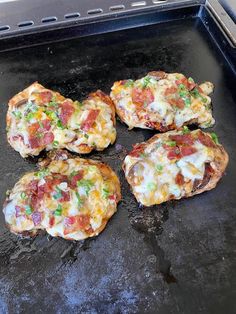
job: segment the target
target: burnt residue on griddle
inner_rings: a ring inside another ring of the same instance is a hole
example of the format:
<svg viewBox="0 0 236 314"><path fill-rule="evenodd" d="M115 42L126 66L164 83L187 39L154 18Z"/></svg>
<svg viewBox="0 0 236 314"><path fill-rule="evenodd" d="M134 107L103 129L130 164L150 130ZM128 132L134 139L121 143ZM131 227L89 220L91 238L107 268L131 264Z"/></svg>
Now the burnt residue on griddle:
<svg viewBox="0 0 236 314"><path fill-rule="evenodd" d="M169 213L168 207L165 203L164 205L154 206L149 208L141 206L132 206L129 212L129 218L131 225L134 229L140 233L144 234L144 240L150 248L152 252L156 257L156 272L161 274L164 280L168 283L175 283L178 281L175 277L171 272L171 263L165 256L164 250L160 247L159 242L159 238L163 230L163 226L164 222L168 219Z"/></svg>

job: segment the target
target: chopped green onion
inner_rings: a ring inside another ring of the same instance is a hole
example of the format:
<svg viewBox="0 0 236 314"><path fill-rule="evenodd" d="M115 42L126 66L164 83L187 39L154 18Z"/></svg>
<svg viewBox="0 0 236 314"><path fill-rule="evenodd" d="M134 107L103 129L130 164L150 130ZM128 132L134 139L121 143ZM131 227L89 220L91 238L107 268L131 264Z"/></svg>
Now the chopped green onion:
<svg viewBox="0 0 236 314"><path fill-rule="evenodd" d="M124 85L126 87L132 87L134 85L134 81L130 79L129 80L128 79Z"/></svg>
<svg viewBox="0 0 236 314"><path fill-rule="evenodd" d="M184 90L186 89L186 86L184 84L180 84L178 85L179 89Z"/></svg>
<svg viewBox="0 0 236 314"><path fill-rule="evenodd" d="M151 81L151 77L147 77L149 76L145 77L144 76L143 83L143 88L145 88L149 85Z"/></svg>
<svg viewBox="0 0 236 314"><path fill-rule="evenodd" d="M79 181L78 180L77 185L78 187L82 187L84 190L87 196L88 196L89 192L94 185L94 183L90 180L83 179Z"/></svg>
<svg viewBox="0 0 236 314"><path fill-rule="evenodd" d="M61 129L65 129L65 128L62 123L62 121L58 119L57 123L57 127Z"/></svg>
<svg viewBox="0 0 236 314"><path fill-rule="evenodd" d="M29 122L33 117L34 119L34 113L33 112L29 112L26 116L25 118L27 122L28 121Z"/></svg>
<svg viewBox="0 0 236 314"><path fill-rule="evenodd" d="M25 207L25 211L26 215L30 215L33 211L32 207L28 205Z"/></svg>
<svg viewBox="0 0 236 314"><path fill-rule="evenodd" d="M13 111L12 113L17 119L21 119L22 117L22 113L19 111Z"/></svg>
<svg viewBox="0 0 236 314"><path fill-rule="evenodd" d="M71 177L69 178L71 178L77 174L78 172L79 171L75 171L75 170L71 172L69 176Z"/></svg>
<svg viewBox="0 0 236 314"><path fill-rule="evenodd" d="M60 203L54 213L55 216L61 216L62 214L62 206Z"/></svg>
<svg viewBox="0 0 236 314"><path fill-rule="evenodd" d="M51 100L48 104L49 106L53 106L54 107L58 106L58 104L56 100L56 96L53 96Z"/></svg>
<svg viewBox="0 0 236 314"><path fill-rule="evenodd" d="M217 135L213 132L211 133L210 133L212 140L217 144L219 144L219 141Z"/></svg>
<svg viewBox="0 0 236 314"><path fill-rule="evenodd" d="M188 127L187 126L183 126L183 134L187 134L191 132L190 131Z"/></svg>
<svg viewBox="0 0 236 314"><path fill-rule="evenodd" d="M57 120L57 116L55 112L48 110L46 110L44 111L47 116L53 120Z"/></svg>
<svg viewBox="0 0 236 314"><path fill-rule="evenodd" d="M156 183L152 182L149 182L147 185L147 189L151 191L155 190L157 187Z"/></svg>
<svg viewBox="0 0 236 314"><path fill-rule="evenodd" d="M84 136L87 140L89 137L89 135L85 133Z"/></svg>
<svg viewBox="0 0 236 314"><path fill-rule="evenodd" d="M40 126L41 129L45 128L44 127L41 121L39 120L38 122Z"/></svg>
<svg viewBox="0 0 236 314"><path fill-rule="evenodd" d="M40 178L40 179L49 174L49 169L44 169L46 168L42 169L34 174L36 175L36 176Z"/></svg>
<svg viewBox="0 0 236 314"><path fill-rule="evenodd" d="M184 102L186 107L190 107L191 105L191 100L189 98L185 98L187 99L184 99Z"/></svg>
<svg viewBox="0 0 236 314"><path fill-rule="evenodd" d="M102 197L106 199L107 199L110 194L110 191L108 189L104 188L102 190Z"/></svg>
<svg viewBox="0 0 236 314"><path fill-rule="evenodd" d="M163 166L159 164L157 164L156 167L155 167L158 172L161 172L163 170Z"/></svg>
<svg viewBox="0 0 236 314"><path fill-rule="evenodd" d="M56 200L60 199L62 197L62 193L60 189L56 186L56 189L57 193L53 195L53 198Z"/></svg>
<svg viewBox="0 0 236 314"><path fill-rule="evenodd" d="M83 105L83 103L78 101L76 101L73 103L79 107L82 107Z"/></svg>
<svg viewBox="0 0 236 314"><path fill-rule="evenodd" d="M190 83L194 83L194 81L192 77L189 77L188 80Z"/></svg>
<svg viewBox="0 0 236 314"><path fill-rule="evenodd" d="M82 201L80 196L78 192L77 191L75 192L77 199L79 207L80 206L82 205Z"/></svg>
<svg viewBox="0 0 236 314"><path fill-rule="evenodd" d="M59 142L55 140L54 142L53 140L53 146L56 147L59 145Z"/></svg>
<svg viewBox="0 0 236 314"><path fill-rule="evenodd" d="M176 142L174 141L166 141L166 145L173 147L176 146Z"/></svg>
<svg viewBox="0 0 236 314"><path fill-rule="evenodd" d="M28 197L27 196L25 192L21 192L20 197L22 197L20 198L24 200Z"/></svg>

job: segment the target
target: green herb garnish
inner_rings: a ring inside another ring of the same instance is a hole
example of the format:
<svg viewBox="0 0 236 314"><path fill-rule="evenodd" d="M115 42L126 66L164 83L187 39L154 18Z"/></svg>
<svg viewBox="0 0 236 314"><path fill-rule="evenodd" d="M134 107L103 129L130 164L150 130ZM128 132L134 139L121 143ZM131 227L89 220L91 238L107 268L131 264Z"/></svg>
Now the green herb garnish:
<svg viewBox="0 0 236 314"><path fill-rule="evenodd" d="M12 113L17 119L21 119L22 117L22 113L19 111L13 111Z"/></svg>
<svg viewBox="0 0 236 314"><path fill-rule="evenodd" d="M82 201L80 196L78 192L77 191L75 192L77 199L79 207L80 206L82 205Z"/></svg>
<svg viewBox="0 0 236 314"><path fill-rule="evenodd" d="M88 196L88 194L91 189L94 185L94 183L90 180L83 179L79 181L78 180L77 185L78 187L82 187L84 190L87 196Z"/></svg>
<svg viewBox="0 0 236 314"><path fill-rule="evenodd" d="M149 182L147 185L147 189L150 191L152 191L156 189L157 187L157 185L153 182Z"/></svg>
<svg viewBox="0 0 236 314"><path fill-rule="evenodd" d="M151 77L147 77L149 76L145 77L144 76L143 83L143 88L145 88L149 85L151 81Z"/></svg>
<svg viewBox="0 0 236 314"><path fill-rule="evenodd" d="M108 189L104 188L102 190L102 197L106 199L109 197L110 193L110 191Z"/></svg>
<svg viewBox="0 0 236 314"><path fill-rule="evenodd" d="M41 179L45 176L47 176L49 173L49 169L44 168L39 171L34 174Z"/></svg>
<svg viewBox="0 0 236 314"><path fill-rule="evenodd" d="M22 197L20 198L24 200L28 197L27 196L25 192L21 192L20 197Z"/></svg>
<svg viewBox="0 0 236 314"><path fill-rule="evenodd" d="M219 144L219 141L217 135L213 132L211 133L210 133L212 140L217 144Z"/></svg>
<svg viewBox="0 0 236 314"><path fill-rule="evenodd" d="M158 172L161 172L163 170L163 166L159 164L158 163L155 167Z"/></svg>
<svg viewBox="0 0 236 314"><path fill-rule="evenodd" d="M25 207L25 211L26 215L30 215L33 211L32 207L28 205Z"/></svg>
<svg viewBox="0 0 236 314"><path fill-rule="evenodd" d="M59 145L59 142L55 140L54 142L53 140L53 146L56 147Z"/></svg>
<svg viewBox="0 0 236 314"><path fill-rule="evenodd" d="M54 213L55 216L61 216L62 214L62 206L60 203Z"/></svg>
<svg viewBox="0 0 236 314"><path fill-rule="evenodd" d="M174 141L166 141L166 145L173 147L176 146L176 142Z"/></svg>
<svg viewBox="0 0 236 314"><path fill-rule="evenodd" d="M84 136L87 140L89 137L89 135L85 133Z"/></svg>
<svg viewBox="0 0 236 314"><path fill-rule="evenodd" d="M132 87L134 85L134 81L130 79L126 81L124 85L126 87Z"/></svg>
<svg viewBox="0 0 236 314"><path fill-rule="evenodd" d="M34 113L33 112L29 112L26 116L26 118L25 116L26 121L30 122L29 121L34 118Z"/></svg>
<svg viewBox="0 0 236 314"><path fill-rule="evenodd" d="M83 105L83 103L78 101L75 101L74 104L81 108Z"/></svg>
<svg viewBox="0 0 236 314"><path fill-rule="evenodd" d="M182 132L183 134L187 134L191 132L190 131L188 127L187 126L183 126L183 131Z"/></svg>
<svg viewBox="0 0 236 314"><path fill-rule="evenodd" d="M62 121L58 119L57 123L57 127L61 129L65 129L65 127L62 123Z"/></svg>

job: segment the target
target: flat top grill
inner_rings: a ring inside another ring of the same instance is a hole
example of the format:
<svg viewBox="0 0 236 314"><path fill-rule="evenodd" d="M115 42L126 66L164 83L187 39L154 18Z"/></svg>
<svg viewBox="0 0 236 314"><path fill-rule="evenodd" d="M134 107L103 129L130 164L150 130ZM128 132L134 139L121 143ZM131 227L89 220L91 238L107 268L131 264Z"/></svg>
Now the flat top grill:
<svg viewBox="0 0 236 314"><path fill-rule="evenodd" d="M235 167L236 146L235 135L236 97L234 63L235 50L222 33L211 14L205 8L190 6L185 8L172 10L164 14L152 10L115 21L101 21L98 26L103 34L89 36L96 31L92 25L69 28L65 31L51 32L50 43L33 46L30 37L18 38L2 39L2 50L25 45L29 47L0 52L0 101L2 105L0 113L0 142L1 152L0 195L2 204L6 193L25 172L35 169L36 158L23 159L6 143L5 122L8 99L36 80L48 88L56 90L68 97L80 100L90 92L99 88L108 93L115 80L141 77L151 70L163 70L167 72L181 72L192 77L198 82L208 80L216 84L212 99L216 124L211 130L217 133L221 142L229 153L230 161L225 175L215 189L192 198L143 209L138 207L121 170L121 163L132 144L149 139L156 132L139 129L129 131L125 125L117 122L117 144L100 153L93 153L86 157L104 161L114 169L121 179L123 198L116 213L102 234L95 238L79 242L70 242L62 239L48 237L42 234L31 240L18 238L7 230L4 224L4 216L0 214L0 313L32 313L36 308L38 313L66 313L70 312L95 313L236 313L235 293L236 287L236 253L235 248L236 228ZM138 27L121 31L105 32L129 25ZM71 32L76 38L69 40L62 40ZM88 37L78 37L84 31Z"/></svg>

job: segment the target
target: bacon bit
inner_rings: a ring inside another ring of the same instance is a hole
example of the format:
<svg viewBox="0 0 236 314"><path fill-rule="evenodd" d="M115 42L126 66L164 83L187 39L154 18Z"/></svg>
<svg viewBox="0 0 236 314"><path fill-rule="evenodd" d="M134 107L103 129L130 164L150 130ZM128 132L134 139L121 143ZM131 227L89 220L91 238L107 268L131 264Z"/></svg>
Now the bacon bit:
<svg viewBox="0 0 236 314"><path fill-rule="evenodd" d="M182 174L181 173L180 171L176 176L175 181L175 183L181 186L184 184L184 178Z"/></svg>
<svg viewBox="0 0 236 314"><path fill-rule="evenodd" d="M108 199L116 201L117 199L116 194L115 194L108 196Z"/></svg>
<svg viewBox="0 0 236 314"><path fill-rule="evenodd" d="M216 147L216 145L210 136L207 135L200 131L198 135L198 140L204 145L208 147L212 147L212 148Z"/></svg>
<svg viewBox="0 0 236 314"><path fill-rule="evenodd" d="M51 124L49 119L45 119L41 121L43 126L43 128L40 127L40 130L44 131L44 130L48 131L51 127Z"/></svg>
<svg viewBox="0 0 236 314"><path fill-rule="evenodd" d="M178 99L170 98L172 99L168 99L168 102L173 106L175 106L179 108L179 109L183 109L185 106L185 104L182 98L176 98Z"/></svg>
<svg viewBox="0 0 236 314"><path fill-rule="evenodd" d="M28 126L28 130L30 135L35 135L35 134L38 130L40 127L39 123L38 122L34 122L36 123L33 123Z"/></svg>
<svg viewBox="0 0 236 314"><path fill-rule="evenodd" d="M73 113L74 113L74 109L75 110L71 101L67 100L66 100L61 104L60 105L61 111L59 115L59 119L61 120L62 124L63 125L65 126Z"/></svg>
<svg viewBox="0 0 236 314"><path fill-rule="evenodd" d="M51 216L49 220L49 226L52 227L53 227L53 226L55 223L55 216Z"/></svg>
<svg viewBox="0 0 236 314"><path fill-rule="evenodd" d="M134 145L133 150L127 155L134 157L139 157L142 152L143 152L145 145L144 143L140 143L142 144L138 144Z"/></svg>
<svg viewBox="0 0 236 314"><path fill-rule="evenodd" d="M70 226L74 224L75 224L76 220L76 216L72 216L70 217L65 217L64 222L66 226Z"/></svg>
<svg viewBox="0 0 236 314"><path fill-rule="evenodd" d="M52 92L48 91L44 91L40 93L41 100L45 103L47 103L51 101L52 97L53 97Z"/></svg>
<svg viewBox="0 0 236 314"><path fill-rule="evenodd" d="M82 130L86 132L92 127L96 119L99 114L100 110L98 109L91 109L88 114L86 119L82 122L81 127Z"/></svg>
<svg viewBox="0 0 236 314"><path fill-rule="evenodd" d="M165 91L164 95L167 96L171 94L173 94L177 92L177 88L174 86L170 86L172 87L168 87Z"/></svg>
<svg viewBox="0 0 236 314"><path fill-rule="evenodd" d="M195 147L189 146L182 146L180 149L182 157L191 155L197 152L197 149Z"/></svg>
<svg viewBox="0 0 236 314"><path fill-rule="evenodd" d="M185 86L189 91L195 88L197 84L193 82L189 82L189 80L185 77L181 79L175 81L176 84L178 85L182 84L185 85Z"/></svg>
<svg viewBox="0 0 236 314"><path fill-rule="evenodd" d="M77 174L72 177L69 184L71 188L75 188L77 185L77 181L81 180L83 178L84 172L83 170L80 170Z"/></svg>
<svg viewBox="0 0 236 314"><path fill-rule="evenodd" d="M62 197L59 199L59 202L66 202L70 201L70 194L68 190L68 192L62 191L61 192Z"/></svg>
<svg viewBox="0 0 236 314"><path fill-rule="evenodd" d="M42 220L42 213L40 212L35 211L37 212L33 212L31 216L32 216L32 219L35 226L40 224Z"/></svg>
<svg viewBox="0 0 236 314"><path fill-rule="evenodd" d="M54 134L51 132L47 132L49 133L45 133L43 137L41 142L42 142L43 145L47 145L53 142L54 140Z"/></svg>
<svg viewBox="0 0 236 314"><path fill-rule="evenodd" d="M17 218L21 216L20 214L23 212L24 212L24 208L21 207L17 205L15 207L15 215Z"/></svg>
<svg viewBox="0 0 236 314"><path fill-rule="evenodd" d="M172 160L175 159L180 159L182 157L180 151L178 147L171 147L167 155L168 159Z"/></svg>
<svg viewBox="0 0 236 314"><path fill-rule="evenodd" d="M35 149L41 146L41 142L39 138L35 137L31 137L30 139L29 137L29 142L30 148Z"/></svg>
<svg viewBox="0 0 236 314"><path fill-rule="evenodd" d="M184 134L182 135L170 135L169 138L173 141L175 141L177 145L181 145L185 144L189 145L193 145L194 141L194 140L191 134Z"/></svg>
<svg viewBox="0 0 236 314"><path fill-rule="evenodd" d="M64 235L70 234L70 233L82 230L87 232L91 227L90 224L90 216L88 215L83 215L84 214L80 215L68 217L65 217L64 222L64 223L66 227L64 230Z"/></svg>
<svg viewBox="0 0 236 314"><path fill-rule="evenodd" d="M154 100L154 96L150 88L148 87L147 87L143 89L141 88L133 88L132 91L132 100L134 104L138 106L142 106L145 104L147 105L153 102Z"/></svg>

